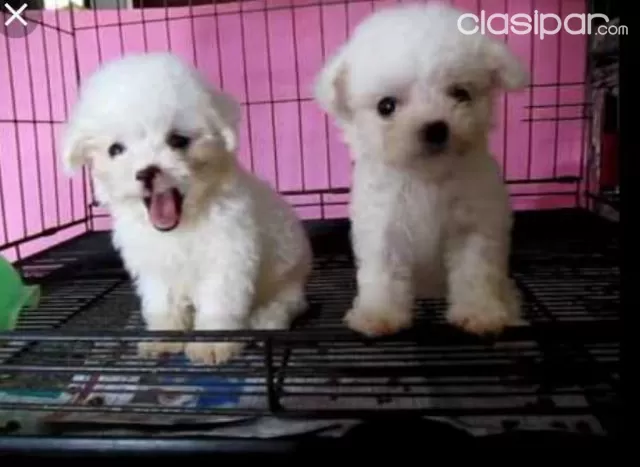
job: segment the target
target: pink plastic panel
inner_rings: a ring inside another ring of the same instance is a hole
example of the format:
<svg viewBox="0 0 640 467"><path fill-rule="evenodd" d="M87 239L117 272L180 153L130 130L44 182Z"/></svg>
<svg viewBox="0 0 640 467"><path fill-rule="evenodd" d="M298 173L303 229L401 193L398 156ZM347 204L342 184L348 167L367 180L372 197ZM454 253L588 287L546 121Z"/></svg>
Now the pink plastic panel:
<svg viewBox="0 0 640 467"><path fill-rule="evenodd" d="M333 124L321 113L312 99L312 83L325 58L333 52L368 13L396 1L272 0L164 9L76 11L71 22L67 12L47 12L44 21L56 25L31 34L26 41L0 38L0 81L13 83L14 88L0 87L0 151L2 191L0 246L51 227L86 217L90 183L78 175L71 183L61 175L51 142L75 97L76 69L82 80L104 62L131 52L170 50L196 66L214 84L233 94L244 105L240 158L244 165L283 191L300 193L286 195L303 218L345 217L348 194L326 192L349 188L351 167L347 150ZM499 36L531 69L533 87L497 99L496 125L491 136L491 147L513 189L515 209L543 209L574 206L576 202L577 183L550 182L563 177L580 177L582 165L584 121L583 114L586 36L562 32L546 36L510 34ZM454 0L455 6L476 13L534 14L532 0ZM534 9L541 13L556 13L563 18L572 13L585 13L584 0L536 0ZM109 228L108 216L97 208L92 228ZM549 197L540 193L568 192Z"/></svg>

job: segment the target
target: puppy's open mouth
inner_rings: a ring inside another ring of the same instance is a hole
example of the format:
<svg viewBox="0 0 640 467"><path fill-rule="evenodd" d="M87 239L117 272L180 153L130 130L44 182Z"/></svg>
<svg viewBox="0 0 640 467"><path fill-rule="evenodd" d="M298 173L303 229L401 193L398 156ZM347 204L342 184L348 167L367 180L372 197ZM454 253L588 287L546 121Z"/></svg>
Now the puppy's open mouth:
<svg viewBox="0 0 640 467"><path fill-rule="evenodd" d="M160 192L145 190L145 194L143 200L148 212L151 222L156 229L166 232L174 229L180 224L184 197L177 188L170 188Z"/></svg>

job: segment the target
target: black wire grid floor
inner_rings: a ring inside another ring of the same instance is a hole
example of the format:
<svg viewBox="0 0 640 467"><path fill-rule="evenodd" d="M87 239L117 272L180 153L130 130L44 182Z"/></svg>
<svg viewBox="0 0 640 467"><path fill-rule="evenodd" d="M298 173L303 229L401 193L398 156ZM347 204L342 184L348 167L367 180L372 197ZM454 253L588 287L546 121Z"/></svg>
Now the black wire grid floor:
<svg viewBox="0 0 640 467"><path fill-rule="evenodd" d="M410 413L457 418L497 420L505 426L516 426L525 417L551 420L552 425L600 433L616 431L619 346L619 297L618 238L616 228L592 215L571 212L519 214L514 235L513 274L526 300L525 314L531 325L508 333L496 342L483 341L460 333L443 323L443 302L416 303L418 318L415 328L405 335L370 343L352 334L340 324L356 289L345 225L314 230L315 270L307 292L311 311L292 333L266 333L268 338L250 346L241 357L223 366L206 368L187 365L180 356L166 361L140 360L136 355L136 340L140 339L141 320L137 300L105 233L90 234L60 246L22 265L23 274L44 284L43 301L38 309L24 313L15 334L0 336L0 403L0 412L40 414L46 422L75 421L149 423L205 422L215 416L251 416L276 412L291 417L344 418ZM36 399L43 394L63 394L56 402ZM201 405L176 402L199 394ZM8 398L11 394L34 397Z"/></svg>

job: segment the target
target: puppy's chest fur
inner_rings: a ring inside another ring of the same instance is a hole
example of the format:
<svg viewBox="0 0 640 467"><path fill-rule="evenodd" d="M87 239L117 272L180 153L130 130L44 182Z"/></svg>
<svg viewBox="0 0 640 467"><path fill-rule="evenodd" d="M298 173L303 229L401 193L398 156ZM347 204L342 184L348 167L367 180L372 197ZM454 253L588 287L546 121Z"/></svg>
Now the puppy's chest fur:
<svg viewBox="0 0 640 467"><path fill-rule="evenodd" d="M442 295L446 277L445 258L447 241L456 231L457 220L460 211L465 209L466 204L458 180L429 181L410 173L374 167L356 169L351 207L356 255L362 257L382 251L384 256L391 266L395 261L401 267L410 269L413 276L417 295L426 298Z"/></svg>
<svg viewBox="0 0 640 467"><path fill-rule="evenodd" d="M166 233L157 232L151 227L141 223L128 223L124 228L114 230L114 243L121 251L128 270L135 277L142 275L166 275L170 277L159 277L163 282L171 283L173 288L185 295L190 294L189 287L197 283L204 273L204 269L210 268L210 263L215 260L215 249L211 238L207 238L205 229L200 229Z"/></svg>
<svg viewBox="0 0 640 467"><path fill-rule="evenodd" d="M133 278L144 277L154 278L170 287L173 297L189 301L198 285L214 271L219 269L218 263L229 256L224 254L237 243L237 238L233 236L234 228L238 228L231 219L221 213L214 207L210 208L206 216L198 222L180 227L172 232L160 232L151 226L142 211L130 207L114 215L113 243L120 252L126 267Z"/></svg>

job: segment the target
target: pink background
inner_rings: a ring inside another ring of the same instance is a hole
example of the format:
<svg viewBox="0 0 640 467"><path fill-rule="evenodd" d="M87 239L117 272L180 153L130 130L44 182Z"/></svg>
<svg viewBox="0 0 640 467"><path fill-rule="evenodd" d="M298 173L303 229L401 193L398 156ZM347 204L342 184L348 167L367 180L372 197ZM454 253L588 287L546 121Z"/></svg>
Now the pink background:
<svg viewBox="0 0 640 467"><path fill-rule="evenodd" d="M211 81L234 95L243 103L244 115L240 157L245 164L284 193L305 192L287 196L303 218L344 217L350 179L350 161L336 131L312 100L312 82L326 55L331 53L366 14L395 1L259 0L221 5L133 10L44 11L43 24L24 39L8 39L0 34L0 141L0 253L13 261L86 231L110 228L107 214L91 206L91 188L86 173L70 179L63 174L56 158L59 133L76 95L77 84L103 62L130 52L170 50L197 66ZM552 181L560 177L580 177L586 123L581 117L583 111L586 49L586 36L562 33L542 39L533 34L500 36L531 68L534 87L500 98L491 145L512 188L514 209L541 209L576 206L578 183ZM451 3L466 10L533 14L532 0L458 0ZM564 16L585 11L584 0L535 0L537 11ZM541 191L567 193L543 197L535 195ZM29 241L43 232L50 235Z"/></svg>

